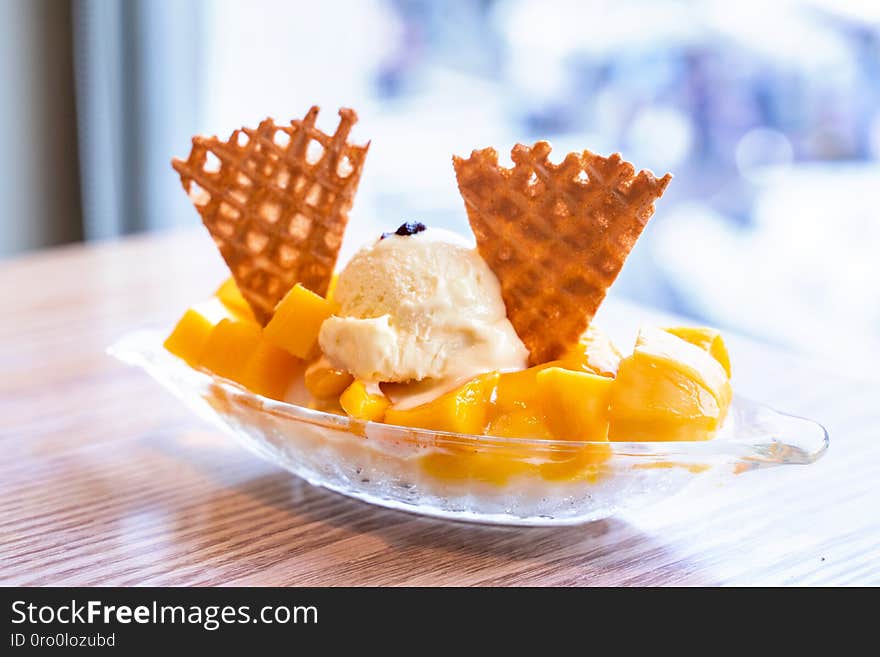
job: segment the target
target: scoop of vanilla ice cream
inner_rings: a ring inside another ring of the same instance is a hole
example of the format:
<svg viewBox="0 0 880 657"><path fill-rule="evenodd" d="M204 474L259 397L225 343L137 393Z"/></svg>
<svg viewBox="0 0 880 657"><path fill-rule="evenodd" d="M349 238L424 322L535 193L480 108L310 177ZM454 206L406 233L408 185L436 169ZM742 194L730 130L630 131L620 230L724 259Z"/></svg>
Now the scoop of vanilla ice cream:
<svg viewBox="0 0 880 657"><path fill-rule="evenodd" d="M324 321L319 336L320 348L334 365L365 381L384 382L420 381L426 379L463 380L491 370L514 370L526 367L528 352L507 318L497 278L474 248L458 235L438 229L428 229L411 235L391 234L361 249L340 274L334 297L340 308L339 313Z"/></svg>

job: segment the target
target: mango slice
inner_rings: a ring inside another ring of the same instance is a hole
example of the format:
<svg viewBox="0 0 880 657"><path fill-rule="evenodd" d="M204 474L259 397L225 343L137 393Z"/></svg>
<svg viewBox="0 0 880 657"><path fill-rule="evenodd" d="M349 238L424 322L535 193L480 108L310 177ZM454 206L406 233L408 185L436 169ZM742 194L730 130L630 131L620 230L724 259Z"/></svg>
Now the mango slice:
<svg viewBox="0 0 880 657"><path fill-rule="evenodd" d="M338 398L353 381L352 375L345 371L333 367L326 359L322 357L310 364L305 370L304 381L306 388L313 397L321 400Z"/></svg>
<svg viewBox="0 0 880 657"><path fill-rule="evenodd" d="M608 438L609 408L613 379L588 372L579 372L557 367L549 367L537 373L536 379L539 397L547 419L547 423L555 438L562 440L591 441L604 441Z"/></svg>
<svg viewBox="0 0 880 657"><path fill-rule="evenodd" d="M544 369L558 365L559 360L518 371L500 373L493 404L490 410L487 434L500 437L548 439L553 438L546 422L545 412L538 393L537 374Z"/></svg>
<svg viewBox="0 0 880 657"><path fill-rule="evenodd" d="M682 339L706 351L712 356L721 364L729 378L731 374L730 358L724 341L719 331L710 328L702 327L673 327L664 329L665 331Z"/></svg>
<svg viewBox="0 0 880 657"><path fill-rule="evenodd" d="M339 402L341 407L348 415L357 419L368 421L382 421L390 404L389 400L384 395L369 391L363 381L355 380L345 390L340 397Z"/></svg>
<svg viewBox="0 0 880 657"><path fill-rule="evenodd" d="M193 309L188 309L184 314L164 343L164 347L169 351L182 359L192 366L197 366L201 355L215 325L201 313Z"/></svg>
<svg viewBox="0 0 880 657"><path fill-rule="evenodd" d="M235 317L246 321L257 322L249 305L239 290L233 277L228 277L215 292L215 296L226 308Z"/></svg>
<svg viewBox="0 0 880 657"><path fill-rule="evenodd" d="M590 372L608 377L615 376L622 356L608 335L596 327L590 326L586 331L577 344L570 348L560 359L560 366L577 371Z"/></svg>
<svg viewBox="0 0 880 657"><path fill-rule="evenodd" d="M469 434L483 434L488 421L492 394L496 388L500 376L496 371L475 377L457 389L447 393L430 402L405 410L389 408L385 415L385 423L410 427Z"/></svg>
<svg viewBox="0 0 880 657"><path fill-rule="evenodd" d="M708 440L721 427L733 394L723 366L704 350L660 329L642 329L633 354L622 360L611 392L609 439L619 441Z"/></svg>
<svg viewBox="0 0 880 657"><path fill-rule="evenodd" d="M495 398L495 409L497 414L507 413L513 410L530 409L536 410L540 403L537 386L537 373L549 367L560 366L560 361L552 361L547 363L514 372L506 372L499 374Z"/></svg>
<svg viewBox="0 0 880 657"><path fill-rule="evenodd" d="M317 351L317 341L321 325L336 309L335 304L312 292L301 285L297 283L277 305L273 317L264 329L264 334L269 341L301 359L307 359Z"/></svg>
<svg viewBox="0 0 880 657"><path fill-rule="evenodd" d="M243 384L243 374L248 360L255 352L261 341L261 331L259 326L254 323L223 319L214 327L209 336L200 357L198 364L220 376Z"/></svg>
<svg viewBox="0 0 880 657"><path fill-rule="evenodd" d="M285 351L263 339L261 339L243 367L240 382L248 389L263 396L278 400L283 400L288 389L296 377L302 373L302 362Z"/></svg>

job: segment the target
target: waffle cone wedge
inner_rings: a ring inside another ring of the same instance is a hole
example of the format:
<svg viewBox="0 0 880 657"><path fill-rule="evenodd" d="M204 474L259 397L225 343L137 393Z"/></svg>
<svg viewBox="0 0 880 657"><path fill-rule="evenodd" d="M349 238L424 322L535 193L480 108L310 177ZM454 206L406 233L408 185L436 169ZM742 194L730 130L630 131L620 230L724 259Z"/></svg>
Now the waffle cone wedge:
<svg viewBox="0 0 880 657"><path fill-rule="evenodd" d="M513 168L500 167L495 149L474 150L469 158L453 157L458 185L480 253L499 280L510 321L530 353L531 364L540 364L560 357L584 333L654 210L654 202L662 195L671 178L671 173L659 178L644 170L636 174L633 166L616 154L606 158L587 151L568 154L558 166L547 160L552 146L543 140L530 147L518 143L512 150Z"/></svg>
<svg viewBox="0 0 880 657"><path fill-rule="evenodd" d="M302 120L292 120L288 126L276 125L271 118L264 120L256 129L244 128L234 131L227 141L212 137L195 136L187 160L173 159L172 164L232 273L238 287L260 323L266 325L278 301L297 283L324 296L330 282L369 145L353 145L346 141L357 116L352 109L339 109L340 121L334 135L328 135L314 126L320 108L313 106Z"/></svg>

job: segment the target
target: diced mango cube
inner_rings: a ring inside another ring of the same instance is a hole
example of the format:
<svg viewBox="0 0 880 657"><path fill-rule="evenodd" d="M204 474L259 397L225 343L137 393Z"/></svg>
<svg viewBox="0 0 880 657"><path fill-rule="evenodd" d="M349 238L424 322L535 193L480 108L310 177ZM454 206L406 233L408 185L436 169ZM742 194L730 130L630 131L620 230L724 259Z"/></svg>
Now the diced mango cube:
<svg viewBox="0 0 880 657"><path fill-rule="evenodd" d="M262 338L242 369L241 383L250 390L263 396L282 401L294 378L302 371L302 362L285 351Z"/></svg>
<svg viewBox="0 0 880 657"><path fill-rule="evenodd" d="M214 294L228 310L236 317L240 319L254 322L256 321L251 308L241 293L233 277L229 277L221 285Z"/></svg>
<svg viewBox="0 0 880 657"><path fill-rule="evenodd" d="M552 361L547 363L512 372L506 372L499 374L495 398L495 413L499 415L515 410L532 409L540 405L536 380L537 373L547 368L560 365L559 361Z"/></svg>
<svg viewBox="0 0 880 657"><path fill-rule="evenodd" d="M706 351L718 361L724 369L729 378L731 375L731 371L730 360L726 345L719 331L710 328L702 327L672 327L664 330Z"/></svg>
<svg viewBox="0 0 880 657"><path fill-rule="evenodd" d="M608 430L608 411L613 379L588 372L579 372L557 367L551 367L538 372L536 378L539 396L551 431L558 440L569 440L602 441L607 440Z"/></svg>
<svg viewBox="0 0 880 657"><path fill-rule="evenodd" d="M483 434L487 424L492 395L497 385L499 375L496 371L478 376L456 389L443 395L432 401L410 409L389 408L385 415L385 423L403 426L468 434Z"/></svg>
<svg viewBox="0 0 880 657"><path fill-rule="evenodd" d="M199 365L222 377L238 382L243 384L243 375L248 361L257 349L261 341L261 329L257 324L229 319L222 319L213 329L210 334L199 359Z"/></svg>
<svg viewBox="0 0 880 657"><path fill-rule="evenodd" d="M552 481L579 479L584 479L592 481L598 478L602 471L601 464L611 458L612 452L610 443L597 443L582 447L573 452L563 452L556 458L547 460L539 465L539 473L544 479Z"/></svg>
<svg viewBox="0 0 880 657"><path fill-rule="evenodd" d="M511 438L551 439L554 438L547 424L543 411L539 409L533 409L521 408L494 415L490 421L486 431L487 435Z"/></svg>
<svg viewBox="0 0 880 657"><path fill-rule="evenodd" d="M269 341L286 350L293 355L306 360L316 352L318 336L322 324L336 309L335 304L312 292L298 283L287 294L277 305L273 316L264 329L264 334Z"/></svg>
<svg viewBox="0 0 880 657"><path fill-rule="evenodd" d="M384 395L369 391L363 381L355 380L345 390L340 397L339 402L343 410L350 416L357 419L368 421L381 421L385 415L386 410L391 403Z"/></svg>
<svg viewBox="0 0 880 657"><path fill-rule="evenodd" d="M671 334L658 329L642 329L633 354L622 360L612 390L609 435L609 439L621 441L707 440L717 431L724 419L732 397L729 381L722 365L705 351Z"/></svg>
<svg viewBox="0 0 880 657"><path fill-rule="evenodd" d="M307 390L315 399L337 399L342 393L353 381L353 376L346 371L335 368L328 362L326 358L322 357L310 364L305 370L304 381Z"/></svg>
<svg viewBox="0 0 880 657"><path fill-rule="evenodd" d="M590 372L611 377L615 376L622 356L607 334L591 325L585 332L576 345L570 348L560 359L560 366L570 370Z"/></svg>
<svg viewBox="0 0 880 657"><path fill-rule="evenodd" d="M214 327L213 323L206 318L203 314L193 309L189 309L184 314L164 343L164 347L169 351L193 366L197 366L203 350Z"/></svg>

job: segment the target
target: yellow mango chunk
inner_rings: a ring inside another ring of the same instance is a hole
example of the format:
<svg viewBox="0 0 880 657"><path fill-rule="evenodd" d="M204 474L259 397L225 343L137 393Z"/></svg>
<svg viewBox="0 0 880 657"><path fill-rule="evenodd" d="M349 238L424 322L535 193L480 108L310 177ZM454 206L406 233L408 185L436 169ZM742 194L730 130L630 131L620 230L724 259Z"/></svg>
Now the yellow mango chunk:
<svg viewBox="0 0 880 657"><path fill-rule="evenodd" d="M499 375L494 401L489 414L489 423L486 429L487 434L500 437L521 438L552 439L552 435L546 423L545 413L539 397L536 377L540 371L558 365L559 361L554 361L515 372L506 372Z"/></svg>
<svg viewBox="0 0 880 657"><path fill-rule="evenodd" d="M557 367L551 367L538 372L536 378L539 396L551 431L557 439L564 440L605 441L608 435L608 410L610 401L612 378L585 372L579 372Z"/></svg>
<svg viewBox="0 0 880 657"><path fill-rule="evenodd" d="M596 327L589 326L577 344L570 348L560 359L560 366L571 370L588 372L611 377L615 376L622 356L608 335Z"/></svg>
<svg viewBox="0 0 880 657"><path fill-rule="evenodd" d="M343 392L354 380L351 374L346 371L332 367L326 359L322 357L309 365L305 371L304 380L307 391L316 399L337 399Z"/></svg>
<svg viewBox="0 0 880 657"><path fill-rule="evenodd" d="M261 341L261 329L257 324L229 319L222 319L213 329L210 334L199 359L199 365L222 377L238 382L243 384L243 374L248 361L257 349Z"/></svg>
<svg viewBox="0 0 880 657"><path fill-rule="evenodd" d="M487 424L492 395L497 385L499 377L498 372L491 372L474 378L457 389L447 393L430 402L405 410L389 408L385 415L385 422L394 425L468 434L483 434Z"/></svg>
<svg viewBox="0 0 880 657"><path fill-rule="evenodd" d="M731 371L730 360L726 345L719 331L710 328L702 327L674 327L664 329L665 331L682 339L706 351L720 363L724 369L729 378L731 375Z"/></svg>
<svg viewBox="0 0 880 657"><path fill-rule="evenodd" d="M366 385L361 380L355 380L345 390L339 398L339 404L348 415L354 418L367 421L382 421L390 402L384 395L368 391Z"/></svg>
<svg viewBox="0 0 880 657"><path fill-rule="evenodd" d="M524 408L511 410L507 412L494 415L485 431L488 435L501 437L514 438L550 439L554 437L547 424L543 412Z"/></svg>
<svg viewBox="0 0 880 657"><path fill-rule="evenodd" d="M241 383L250 390L263 396L278 400L283 400L288 389L296 376L300 374L302 365L300 360L262 338L242 369Z"/></svg>
<svg viewBox="0 0 880 657"><path fill-rule="evenodd" d="M733 395L726 373L720 363L702 349L660 329L642 329L632 355L622 360L612 388L609 434L610 440L626 441L677 440L708 440L717 430L723 421Z"/></svg>
<svg viewBox="0 0 880 657"><path fill-rule="evenodd" d="M335 310L335 304L312 292L301 285L297 283L277 305L273 317L264 329L266 338L275 345L302 359L307 359L316 352L318 335L322 324Z"/></svg>
<svg viewBox="0 0 880 657"><path fill-rule="evenodd" d="M182 359L192 366L198 366L199 359L213 329L215 325L201 313L193 309L189 309L184 314L164 343L164 347L169 351Z"/></svg>
<svg viewBox="0 0 880 657"><path fill-rule="evenodd" d="M228 277L215 292L215 296L235 317L240 319L254 322L256 321L252 310L240 291L233 277Z"/></svg>

